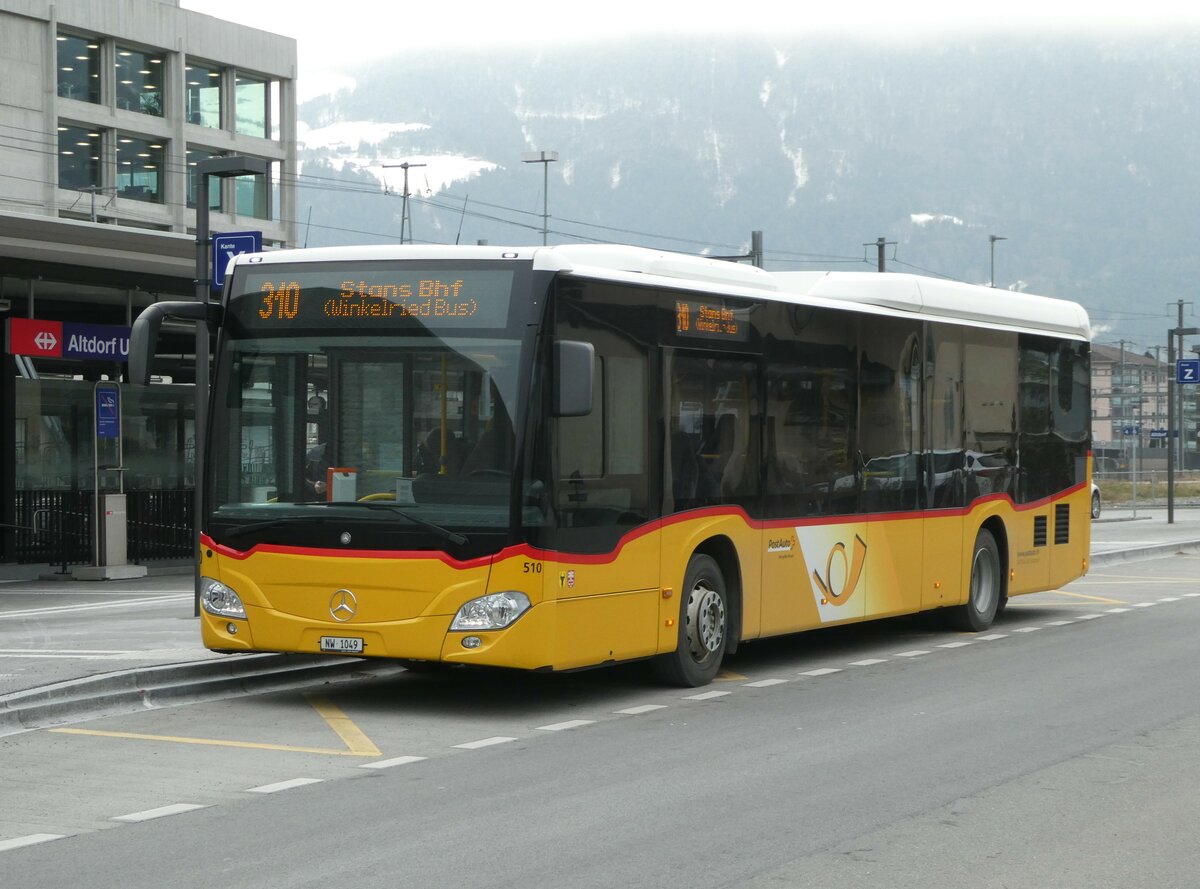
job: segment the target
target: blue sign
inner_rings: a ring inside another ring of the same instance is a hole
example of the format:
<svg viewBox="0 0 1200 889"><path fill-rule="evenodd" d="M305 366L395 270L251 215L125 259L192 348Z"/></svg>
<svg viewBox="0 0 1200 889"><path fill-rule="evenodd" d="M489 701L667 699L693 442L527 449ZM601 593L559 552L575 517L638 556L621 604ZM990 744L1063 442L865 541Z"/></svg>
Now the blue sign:
<svg viewBox="0 0 1200 889"><path fill-rule="evenodd" d="M1164 429L1154 429L1150 431L1150 439L1166 439L1168 436L1168 430Z"/></svg>
<svg viewBox="0 0 1200 889"><path fill-rule="evenodd" d="M212 264L211 285L213 290L220 290L224 287L226 271L229 261L238 254L262 252L262 231L248 231L212 235Z"/></svg>
<svg viewBox="0 0 1200 889"><path fill-rule="evenodd" d="M100 439L117 439L120 435L120 409L119 405L120 393L117 387L97 387L95 391L95 403L96 437Z"/></svg>
<svg viewBox="0 0 1200 889"><path fill-rule="evenodd" d="M1176 380L1177 384L1195 384L1200 383L1200 359L1178 359Z"/></svg>
<svg viewBox="0 0 1200 889"><path fill-rule="evenodd" d="M90 361L107 361L126 362L128 359L130 328L110 325L63 322L62 329L61 358Z"/></svg>
<svg viewBox="0 0 1200 889"><path fill-rule="evenodd" d="M1141 426L1124 426L1123 429L1123 434L1128 435L1138 435L1141 431Z"/></svg>

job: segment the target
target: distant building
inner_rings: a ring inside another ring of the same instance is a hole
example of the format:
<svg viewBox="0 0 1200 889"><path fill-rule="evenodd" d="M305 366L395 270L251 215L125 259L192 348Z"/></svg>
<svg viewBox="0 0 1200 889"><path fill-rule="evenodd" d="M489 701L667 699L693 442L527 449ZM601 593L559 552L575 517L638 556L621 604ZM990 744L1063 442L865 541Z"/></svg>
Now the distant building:
<svg viewBox="0 0 1200 889"><path fill-rule="evenodd" d="M43 561L57 513L77 507L93 488L93 386L97 379L119 380L125 368L120 355L46 352L21 347L35 333L47 345L58 330L90 331L77 325L108 325L92 335L97 342L120 334L145 306L160 299L194 298L196 251L197 161L219 155L245 155L269 162L268 175L209 181L210 228L215 232L260 230L267 246L291 245L296 232L296 41L180 8L177 0L0 0L0 320L7 336L4 369L0 374L0 562ZM127 492L176 492L183 503L194 481L191 385L194 363L192 340L181 330L164 385L123 389L124 472L101 472L103 488L123 485ZM70 561L90 560L89 529L71 531Z"/></svg>
<svg viewBox="0 0 1200 889"><path fill-rule="evenodd" d="M1167 362L1166 348L1159 348L1159 355L1142 353L1116 345L1094 343L1092 347L1092 375L1093 443L1097 472L1131 472L1135 447L1139 454L1139 467L1148 470L1164 470L1167 462L1168 397L1169 383L1176 371ZM1177 461L1178 468L1200 468L1200 458L1197 454L1197 437L1200 420L1197 387L1186 387L1184 391L1183 422L1186 461Z"/></svg>

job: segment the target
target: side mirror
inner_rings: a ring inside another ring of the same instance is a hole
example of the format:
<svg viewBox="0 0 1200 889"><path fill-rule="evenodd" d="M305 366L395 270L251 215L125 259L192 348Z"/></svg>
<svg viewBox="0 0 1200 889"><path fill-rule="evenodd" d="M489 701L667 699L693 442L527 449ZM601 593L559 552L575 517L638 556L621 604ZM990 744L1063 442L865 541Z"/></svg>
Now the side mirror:
<svg viewBox="0 0 1200 889"><path fill-rule="evenodd" d="M553 403L553 415L560 417L583 416L591 413L594 374L595 370L595 352L593 344L579 341L558 341L554 343L553 360L553 372L555 384Z"/></svg>
<svg viewBox="0 0 1200 889"><path fill-rule="evenodd" d="M135 319L131 331L128 361L129 381L138 385L148 385L160 328L164 318L169 317L185 320L218 322L222 311L218 304L189 301L169 301L151 304Z"/></svg>

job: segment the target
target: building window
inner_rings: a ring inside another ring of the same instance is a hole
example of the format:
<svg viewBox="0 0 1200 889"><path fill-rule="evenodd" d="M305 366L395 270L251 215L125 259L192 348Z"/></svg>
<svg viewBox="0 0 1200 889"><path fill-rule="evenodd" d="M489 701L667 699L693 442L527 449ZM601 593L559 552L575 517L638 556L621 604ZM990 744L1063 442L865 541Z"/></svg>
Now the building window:
<svg viewBox="0 0 1200 889"><path fill-rule="evenodd" d="M119 133L117 137L116 157L117 161L117 177L116 186L118 197L158 203L164 202L164 180L163 175L165 155L164 145L160 140Z"/></svg>
<svg viewBox="0 0 1200 889"><path fill-rule="evenodd" d="M237 215L263 219L271 219L271 183L270 166L266 176L251 175L235 178L236 211Z"/></svg>
<svg viewBox="0 0 1200 889"><path fill-rule="evenodd" d="M100 39L60 33L57 37L57 96L97 104L101 102L100 83Z"/></svg>
<svg viewBox="0 0 1200 889"><path fill-rule="evenodd" d="M189 61L185 69L185 88L186 119L188 123L209 128L221 128L221 93L222 73L219 68L202 63Z"/></svg>
<svg viewBox="0 0 1200 889"><path fill-rule="evenodd" d="M270 124L268 110L270 108L268 82L263 79L239 73L236 78L236 110L235 133L263 138L268 138L270 134Z"/></svg>
<svg viewBox="0 0 1200 889"><path fill-rule="evenodd" d="M59 187L78 190L95 189L100 187L100 159L102 133L96 129L60 123L58 131L59 171Z"/></svg>
<svg viewBox="0 0 1200 889"><path fill-rule="evenodd" d="M162 54L118 46L115 65L116 71L116 102L118 108L161 117L164 113L163 102L164 59Z"/></svg>
<svg viewBox="0 0 1200 889"><path fill-rule="evenodd" d="M188 183L187 206L194 209L197 205L197 195L198 181L197 166L200 161L215 157L222 157L224 153L214 149L196 146L189 146L187 150ZM209 208L216 210L222 210L221 191L221 177L209 176Z"/></svg>

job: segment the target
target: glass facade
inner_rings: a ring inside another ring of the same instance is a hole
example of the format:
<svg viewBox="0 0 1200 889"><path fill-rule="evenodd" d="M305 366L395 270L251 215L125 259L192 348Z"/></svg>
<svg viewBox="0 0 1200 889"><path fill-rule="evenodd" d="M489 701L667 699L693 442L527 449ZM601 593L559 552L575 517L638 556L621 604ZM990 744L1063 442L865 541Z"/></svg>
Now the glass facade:
<svg viewBox="0 0 1200 889"><path fill-rule="evenodd" d="M60 124L58 128L59 187L74 189L96 188L100 186L100 159L102 140L101 130L76 125Z"/></svg>
<svg viewBox="0 0 1200 889"><path fill-rule="evenodd" d="M164 59L163 54L118 46L115 65L116 73L115 82L116 105L120 109L127 110L160 117L164 115Z"/></svg>
<svg viewBox="0 0 1200 889"><path fill-rule="evenodd" d="M238 215L264 219L271 219L271 183L269 174L265 176L254 175L235 178L236 211Z"/></svg>
<svg viewBox="0 0 1200 889"><path fill-rule="evenodd" d="M116 150L117 170L116 193L123 198L159 203L164 201L163 178L165 151L163 142L157 139L141 137L124 133L118 133Z"/></svg>
<svg viewBox="0 0 1200 889"><path fill-rule="evenodd" d="M239 134L269 139L270 133L269 109L270 105L270 95L267 81L261 78L239 73L236 78L235 94L236 100L236 117L234 131Z"/></svg>
<svg viewBox="0 0 1200 889"><path fill-rule="evenodd" d="M221 127L222 73L219 67L197 62L189 61L185 69L185 87L186 121L191 124L215 129Z"/></svg>
<svg viewBox="0 0 1200 889"><path fill-rule="evenodd" d="M60 33L57 37L57 93L60 97L98 104L101 100L100 71L100 41L95 38Z"/></svg>
<svg viewBox="0 0 1200 889"><path fill-rule="evenodd" d="M15 417L16 490L90 490L94 484L93 419L94 384L69 380L17 380L16 384ZM146 387L122 385L123 462L126 467L124 487L126 491L178 489L194 485L194 388L183 385L158 385ZM116 490L116 473L101 472L101 480L104 490Z"/></svg>
<svg viewBox="0 0 1200 889"><path fill-rule="evenodd" d="M188 183L187 198L187 206L194 209L197 205L197 195L198 181L197 166L200 161L215 157L222 157L224 153L214 149L197 146L189 146L187 150ZM209 184L209 208L216 210L223 210L221 190L221 180L217 177L210 177Z"/></svg>

